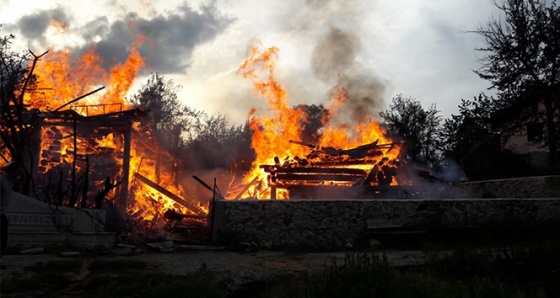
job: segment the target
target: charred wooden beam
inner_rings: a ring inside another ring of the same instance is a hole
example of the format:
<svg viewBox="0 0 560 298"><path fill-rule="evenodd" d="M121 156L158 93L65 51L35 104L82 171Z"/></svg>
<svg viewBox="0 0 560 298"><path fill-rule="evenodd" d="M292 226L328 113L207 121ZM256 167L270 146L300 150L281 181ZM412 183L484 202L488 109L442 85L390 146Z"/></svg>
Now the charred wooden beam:
<svg viewBox="0 0 560 298"><path fill-rule="evenodd" d="M198 214L201 214L205 212L199 207L191 203L172 193L163 187L154 182L140 174L141 173L135 173L135 177L142 182L147 185L159 192L165 195L174 201L193 211L198 212Z"/></svg>
<svg viewBox="0 0 560 298"><path fill-rule="evenodd" d="M371 159L366 160L362 159L348 159L350 160L332 161L326 161L316 162L310 163L310 166L322 166L326 167L333 166L341 166L362 165L375 165L377 162L377 160ZM377 155L382 155L384 154L380 151ZM372 156L374 155L369 155Z"/></svg>
<svg viewBox="0 0 560 298"><path fill-rule="evenodd" d="M294 173L298 174L311 173L325 173L330 174L332 173L337 174L360 175L365 175L367 172L361 169L347 168L340 168L318 167L287 167L283 168L278 168L273 172L278 173Z"/></svg>
<svg viewBox="0 0 560 298"><path fill-rule="evenodd" d="M179 213L173 210L169 210L166 210L163 215L164 217L165 218L169 220L177 220L179 221L186 218L189 219L205 219L208 217L205 215L201 215L183 214Z"/></svg>
<svg viewBox="0 0 560 298"><path fill-rule="evenodd" d="M234 200L238 200L249 188L258 182L258 176L255 176L251 182L246 185L245 186L242 190L242 191L239 192L234 199Z"/></svg>
<svg viewBox="0 0 560 298"><path fill-rule="evenodd" d="M119 194L120 195L119 200L119 206L122 210L126 210L128 206L128 201L127 203L128 195L129 181L130 165L131 153L130 155L131 145L131 138L132 124L130 123L125 129L123 134L124 140L123 153L122 168L123 172L122 181L122 185Z"/></svg>
<svg viewBox="0 0 560 298"><path fill-rule="evenodd" d="M324 175L318 174L277 174L276 177L277 180L283 180L314 181L356 181L364 177L364 175L347 175L339 174L341 175L331 174L322 174Z"/></svg>
<svg viewBox="0 0 560 298"><path fill-rule="evenodd" d="M329 155L340 155L341 151L341 149L333 147L324 147L313 144L298 141L290 140L288 141L291 143L300 145L305 146L311 149L316 150Z"/></svg>
<svg viewBox="0 0 560 298"><path fill-rule="evenodd" d="M214 179L214 188L211 187L201 179L198 177L194 175L192 177L198 182L206 188L213 193L213 199L215 199L215 195L217 195L221 198L219 199L225 199L224 197L219 190L216 185L216 179Z"/></svg>
<svg viewBox="0 0 560 298"><path fill-rule="evenodd" d="M101 90L105 88L104 86L103 86L88 93L71 100L72 101L70 101L55 109L53 112L56 112L65 107L79 100L84 98Z"/></svg>

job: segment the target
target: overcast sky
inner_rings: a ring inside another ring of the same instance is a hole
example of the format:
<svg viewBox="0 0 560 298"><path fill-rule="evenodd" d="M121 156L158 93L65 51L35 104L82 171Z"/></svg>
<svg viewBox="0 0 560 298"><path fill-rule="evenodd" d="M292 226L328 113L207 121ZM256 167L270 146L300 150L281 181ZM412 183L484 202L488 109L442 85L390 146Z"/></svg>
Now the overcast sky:
<svg viewBox="0 0 560 298"><path fill-rule="evenodd" d="M151 72L158 72L184 87L178 96L185 104L210 113L219 112L228 116L232 122L240 123L245 120L251 107L264 108L264 102L252 91L250 82L241 78L235 71L247 56L247 46L259 39L264 47L279 47L277 76L287 91L292 105L326 103L329 91L335 84L342 82L347 86L359 110L375 117L380 110L387 109L392 97L399 93L418 99L427 108L433 103L445 118L458 111L457 107L461 99L470 99L482 92L493 95L488 83L472 72L481 66L477 59L482 56L474 49L484 45L477 34L464 33L500 14L490 0L270 0L161 1L139 0L94 0L66 1L0 0L0 36L15 34L18 49L30 49L40 53L48 49L57 50L68 48L75 54L83 53L94 44L106 67L122 62L127 56L137 33L142 33L147 39L140 51L148 67L136 81L136 86L143 84ZM63 33L50 25L54 19L67 25Z"/></svg>

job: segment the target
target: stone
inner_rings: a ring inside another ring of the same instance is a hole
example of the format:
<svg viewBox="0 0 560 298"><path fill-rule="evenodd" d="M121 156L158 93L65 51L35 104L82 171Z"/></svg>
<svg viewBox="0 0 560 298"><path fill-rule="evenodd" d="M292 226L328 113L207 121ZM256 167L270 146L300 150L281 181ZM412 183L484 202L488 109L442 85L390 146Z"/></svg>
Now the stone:
<svg viewBox="0 0 560 298"><path fill-rule="evenodd" d="M37 248L32 248L20 251L20 254L40 254L44 252L44 248L42 247L35 247Z"/></svg>
<svg viewBox="0 0 560 298"><path fill-rule="evenodd" d="M65 251L67 252L62 252L59 254L63 257L77 257L81 255L81 252L73 251Z"/></svg>
<svg viewBox="0 0 560 298"><path fill-rule="evenodd" d="M370 238L368 243L370 248L375 249L377 249L381 247L381 242L379 240L372 238L371 240Z"/></svg>

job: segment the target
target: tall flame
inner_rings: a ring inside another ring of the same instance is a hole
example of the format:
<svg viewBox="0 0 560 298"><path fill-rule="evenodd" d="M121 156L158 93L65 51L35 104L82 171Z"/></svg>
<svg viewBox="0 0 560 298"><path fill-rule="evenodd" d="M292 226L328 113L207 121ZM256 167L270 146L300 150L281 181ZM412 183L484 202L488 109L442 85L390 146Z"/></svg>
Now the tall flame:
<svg viewBox="0 0 560 298"><path fill-rule="evenodd" d="M37 109L42 112L71 109L82 116L94 116L129 110L133 107L125 99L140 70L145 64L138 50L144 38L138 36L137 41L132 45L129 57L123 63L113 66L108 72L101 67L103 61L93 48L78 58L73 58L71 51L50 52L41 59L33 72L41 88L27 93L25 100L30 109ZM178 183L176 178L178 163L154 142L153 136L137 123L132 127L133 133L130 151L130 167L129 176L130 186L128 212L138 218L150 221L156 218L169 208L186 214L192 212L172 199L135 179L137 173L159 185L171 193L181 197L186 195ZM110 176L114 179L122 179L123 167L124 138L122 129L111 130L103 126L104 131L96 133L100 137L93 142L82 135L77 137L71 126L46 123L42 128L41 157L49 157L40 161L38 173L44 175L54 169L68 168L78 156L94 155L103 150L113 157L111 161L101 161L109 164L101 173L93 173L102 179L90 188L99 189L103 187L103 181L106 176ZM71 100L90 92L100 85L106 87L103 91L83 98L76 102L66 106ZM83 167L84 163L80 161L79 166ZM206 211L202 206L200 210Z"/></svg>
<svg viewBox="0 0 560 298"><path fill-rule="evenodd" d="M308 116L301 110L292 108L288 103L288 95L276 78L274 72L279 51L277 47L264 48L258 44L254 44L249 47L249 58L244 61L238 71L245 79L250 79L256 92L264 97L267 101L270 112L269 116L257 116L257 111L254 107L250 114L250 127L253 132L252 143L256 156L250 171L244 178L244 183L249 183L256 180L266 181L266 174L259 166L265 164L274 164L276 158L304 156L309 152L309 148L297 145L289 141L301 141L301 133ZM392 143L378 123L371 118L360 119L358 124L353 127L343 124L335 125L325 122L324 129L318 145L323 147L350 148L377 141L381 143ZM340 86L335 86L332 91L327 106L330 116L334 116L348 98L346 90ZM260 198L265 198L270 195L270 188L254 186L249 191L251 195ZM389 150L385 156L392 159L397 158L400 150ZM287 191L281 191L280 198L287 198Z"/></svg>

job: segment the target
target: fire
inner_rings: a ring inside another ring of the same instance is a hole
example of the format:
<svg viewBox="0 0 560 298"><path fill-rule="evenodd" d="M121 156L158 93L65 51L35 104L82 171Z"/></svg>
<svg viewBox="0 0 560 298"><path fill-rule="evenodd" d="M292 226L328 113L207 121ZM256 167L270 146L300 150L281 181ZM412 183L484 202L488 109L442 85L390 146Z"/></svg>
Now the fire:
<svg viewBox="0 0 560 298"><path fill-rule="evenodd" d="M300 111L295 110L288 105L288 100L287 93L281 86L275 77L274 71L277 57L278 57L278 48L274 47L262 51L256 46L250 46L251 57L244 62L239 69L243 77L252 79L254 88L259 94L264 95L274 114L271 117L252 115L250 122L250 128L253 132L252 141L252 146L256 154L256 159L254 160L251 172L245 177L244 182L249 183L253 177L265 178L264 173L257 166L261 164L274 163L274 156L294 156L303 154L306 151L300 147L291 145L288 140L299 140L302 129L301 123L307 120L305 114ZM264 78L260 78L259 73L265 72L269 75ZM253 188L253 192L258 191Z"/></svg>
<svg viewBox="0 0 560 298"><path fill-rule="evenodd" d="M250 57L243 62L238 71L243 77L252 81L254 89L267 100L271 115L265 116L258 116L254 108L250 114L250 127L253 131L252 144L256 157L249 172L244 178L243 183L250 185L255 181L267 181L267 174L261 167L265 165L278 164L280 159L304 156L309 153L310 148L298 145L301 141L301 133L303 129L303 125L307 120L307 115L302 111L292 108L288 103L288 95L276 78L274 72L278 55L278 48L274 47L266 49L254 44L248 48ZM391 140L385 137L385 132L376 121L370 118L361 119L360 123L350 129L348 125L334 125L324 122L324 130L318 144L318 148L327 147L347 149L374 142L391 146L384 151L383 157L389 160L398 159L400 149L398 145L393 145ZM349 98L346 90L340 86L336 86L333 90L327 106L330 116L335 115L342 105ZM263 187L262 183L250 186L249 191L250 195L259 198L266 198L271 196L270 187ZM365 168L364 170L372 170L372 165L358 166L349 166L349 168ZM279 198L288 198L288 192L284 189L280 190ZM398 183L394 179L390 184L394 185Z"/></svg>
<svg viewBox="0 0 560 298"><path fill-rule="evenodd" d="M48 185L55 185L59 178L52 176L60 174L60 182L69 180L71 175L78 181L83 181L87 171L93 184L89 186L90 192L96 192L109 185L116 185L123 180L127 126L115 127L102 123L97 127L80 126L78 130L76 122L85 117L95 119L134 110L125 98L140 70L145 65L138 49L144 39L139 35L138 41L134 44L126 61L106 71L101 66L103 62L93 49L75 59L70 51L50 52L41 58L34 71L40 89L26 93L25 102L29 107L47 115L41 126L38 173L42 180L48 180ZM147 222L155 222L168 208L184 214L207 212L207 208L195 205L191 210L173 200L168 196L138 181L138 175L150 180L176 196L183 198L187 195L176 181L179 162L158 146L149 132L136 121L129 124L129 171L128 178L129 184L126 211L136 219L141 219ZM69 104L73 100L99 87L104 86L104 90L85 97ZM121 190L116 186L106 197L111 200L116 200ZM56 111L63 113L53 119L47 117ZM88 168L94 165L102 168L95 172ZM47 195L52 195L53 190L41 190Z"/></svg>

